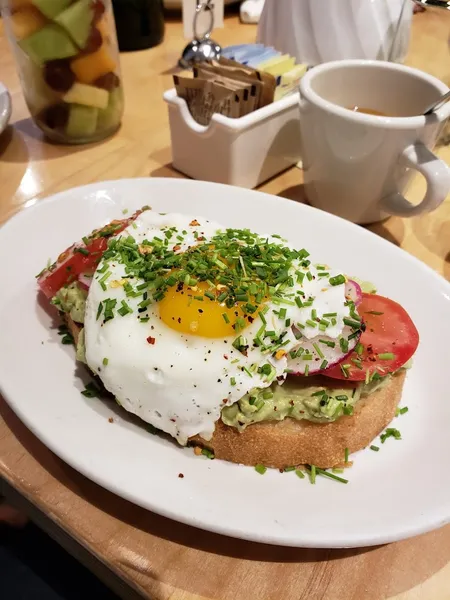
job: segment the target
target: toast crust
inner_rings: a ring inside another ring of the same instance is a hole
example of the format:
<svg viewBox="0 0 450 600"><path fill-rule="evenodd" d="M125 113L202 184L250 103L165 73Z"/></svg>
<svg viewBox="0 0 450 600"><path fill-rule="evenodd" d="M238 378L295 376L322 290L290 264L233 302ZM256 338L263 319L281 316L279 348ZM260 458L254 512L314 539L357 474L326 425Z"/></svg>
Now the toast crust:
<svg viewBox="0 0 450 600"><path fill-rule="evenodd" d="M406 371L402 371L393 377L387 385L357 403L352 416L343 416L331 423L319 424L304 420L299 421L287 418L282 421L269 421L252 424L242 432L233 427L227 426L220 419L216 424L215 431L211 440L207 441L198 435L190 438L190 442L213 451L216 458L231 462L253 466L259 464L280 469L290 466L312 464L321 468L328 468L344 464L345 449L352 453L365 448L380 434L393 419L402 394ZM68 327L77 344L81 326L73 321L69 315L64 315Z"/></svg>

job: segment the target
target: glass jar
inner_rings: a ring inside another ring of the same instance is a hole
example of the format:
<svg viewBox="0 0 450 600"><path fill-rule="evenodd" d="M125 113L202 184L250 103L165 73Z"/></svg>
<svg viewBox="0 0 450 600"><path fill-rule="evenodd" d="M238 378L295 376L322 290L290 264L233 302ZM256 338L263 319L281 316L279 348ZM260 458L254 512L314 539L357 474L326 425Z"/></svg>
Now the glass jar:
<svg viewBox="0 0 450 600"><path fill-rule="evenodd" d="M3 0L5 25L14 53L25 99L34 121L51 140L61 143L79 144L98 141L112 134L119 128L123 113L123 90L114 20L110 0Z"/></svg>

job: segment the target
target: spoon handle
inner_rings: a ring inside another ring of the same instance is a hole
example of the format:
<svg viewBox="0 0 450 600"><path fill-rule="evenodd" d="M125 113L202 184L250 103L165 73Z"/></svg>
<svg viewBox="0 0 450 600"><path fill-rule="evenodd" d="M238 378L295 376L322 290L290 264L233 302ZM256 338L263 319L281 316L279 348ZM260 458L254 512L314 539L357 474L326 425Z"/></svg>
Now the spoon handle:
<svg viewBox="0 0 450 600"><path fill-rule="evenodd" d="M430 114L442 106L449 100L450 100L450 90L442 96L439 100L435 101L426 108L423 114L425 115L429 115Z"/></svg>

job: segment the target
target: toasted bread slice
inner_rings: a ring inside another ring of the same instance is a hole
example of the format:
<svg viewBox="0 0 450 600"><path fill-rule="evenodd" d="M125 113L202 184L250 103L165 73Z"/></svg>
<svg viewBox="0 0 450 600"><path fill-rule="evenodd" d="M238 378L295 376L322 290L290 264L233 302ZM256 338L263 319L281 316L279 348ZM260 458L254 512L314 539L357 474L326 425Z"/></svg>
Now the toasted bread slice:
<svg viewBox="0 0 450 600"><path fill-rule="evenodd" d="M267 421L250 425L241 433L236 428L227 426L220 420L216 424L214 435L210 441L203 440L200 436L194 436L193 441L213 451L216 458L248 465L262 464L266 466L282 469L287 466L311 464L321 468L330 468L344 463L345 449L352 453L369 445L372 441L393 419L401 396L406 373L405 370L393 377L388 384L358 402L352 416L343 416L333 422L326 424L319 424L304 420L299 421L288 418L281 421Z"/></svg>
<svg viewBox="0 0 450 600"><path fill-rule="evenodd" d="M326 424L313 423L305 420L298 421L288 418L282 421L267 421L250 425L242 433L233 427L227 426L220 419L216 424L215 432L211 440L207 441L197 435L189 440L198 445L212 450L217 458L245 465L262 465L281 469L287 466L311 464L321 468L330 468L344 463L345 449L352 453L369 445L372 441L394 418L397 406L401 398L406 371L402 371L392 377L388 384L357 403L352 416L343 416L333 422ZM77 343L81 326L73 321L69 315L65 315L68 327ZM329 385L330 379L323 378L325 383Z"/></svg>

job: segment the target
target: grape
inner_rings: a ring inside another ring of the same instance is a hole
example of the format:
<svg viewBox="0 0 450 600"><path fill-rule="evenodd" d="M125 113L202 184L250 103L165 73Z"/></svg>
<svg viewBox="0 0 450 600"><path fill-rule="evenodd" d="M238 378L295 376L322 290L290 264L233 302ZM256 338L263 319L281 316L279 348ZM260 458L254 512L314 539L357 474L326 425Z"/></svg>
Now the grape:
<svg viewBox="0 0 450 600"><path fill-rule="evenodd" d="M120 86L120 79L114 72L109 72L94 81L94 86L105 89L109 92L116 88Z"/></svg>
<svg viewBox="0 0 450 600"><path fill-rule="evenodd" d="M92 28L91 30L85 46L83 49L82 54L90 54L97 51L101 47L103 40L100 31L96 28Z"/></svg>
<svg viewBox="0 0 450 600"><path fill-rule="evenodd" d="M57 60L48 61L44 66L44 78L47 84L54 90L60 92L67 92L72 86L75 81L75 75L71 70L69 61L66 59L55 59Z"/></svg>
<svg viewBox="0 0 450 600"><path fill-rule="evenodd" d="M60 103L45 108L37 115L37 119L44 123L48 128L52 129L56 129L63 128L67 125L69 114L69 106L64 103Z"/></svg>
<svg viewBox="0 0 450 600"><path fill-rule="evenodd" d="M101 18L103 15L105 11L105 7L104 3L100 0L95 0L92 4L91 6L93 11L93 20L94 24L98 22Z"/></svg>

